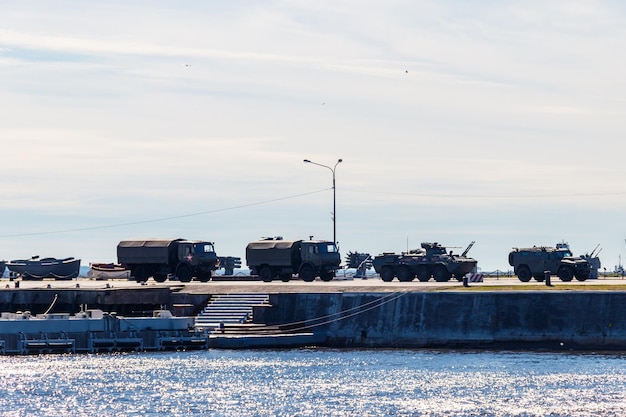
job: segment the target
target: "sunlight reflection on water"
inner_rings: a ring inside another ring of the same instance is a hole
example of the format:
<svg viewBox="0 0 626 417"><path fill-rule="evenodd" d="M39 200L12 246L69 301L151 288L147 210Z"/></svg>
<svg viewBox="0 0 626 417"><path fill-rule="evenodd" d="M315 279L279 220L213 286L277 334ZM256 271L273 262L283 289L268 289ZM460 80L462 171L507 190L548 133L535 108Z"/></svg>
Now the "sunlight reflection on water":
<svg viewBox="0 0 626 417"><path fill-rule="evenodd" d="M214 350L194 352L9 357L0 357L0 416L57 416L90 415L107 416L157 415L187 416L191 415L368 416L476 416L480 415L503 416L557 416L622 415L626 405L626 370L621 354L568 354L560 353L394 350L347 350L304 349L273 351L228 351Z"/></svg>

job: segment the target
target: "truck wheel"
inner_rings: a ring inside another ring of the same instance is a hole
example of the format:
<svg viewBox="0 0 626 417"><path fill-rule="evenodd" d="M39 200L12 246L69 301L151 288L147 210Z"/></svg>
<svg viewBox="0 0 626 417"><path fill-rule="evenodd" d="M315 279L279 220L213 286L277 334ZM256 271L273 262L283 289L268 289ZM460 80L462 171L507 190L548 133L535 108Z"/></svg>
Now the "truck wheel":
<svg viewBox="0 0 626 417"><path fill-rule="evenodd" d="M525 266L520 266L517 272L518 279L522 282L529 282L532 276L530 271L528 267L524 265Z"/></svg>
<svg viewBox="0 0 626 417"><path fill-rule="evenodd" d="M573 269L567 266L563 266L559 269L557 274L561 281L565 282L569 282L573 279L574 275Z"/></svg>
<svg viewBox="0 0 626 417"><path fill-rule="evenodd" d="M327 282L331 281L334 277L334 274L331 272L320 273L320 277L322 281Z"/></svg>
<svg viewBox="0 0 626 417"><path fill-rule="evenodd" d="M155 281L160 283L165 282L167 278L167 274L163 273L154 273L153 277Z"/></svg>
<svg viewBox="0 0 626 417"><path fill-rule="evenodd" d="M192 278L192 273L191 269L188 265L184 264L182 264L178 266L176 271L176 275L181 282L190 282Z"/></svg>
<svg viewBox="0 0 626 417"><path fill-rule="evenodd" d="M148 272L145 267L140 266L135 269L134 273L135 281L138 282L143 282L147 281L148 277Z"/></svg>
<svg viewBox="0 0 626 417"><path fill-rule="evenodd" d="M426 282L430 280L431 274L430 269L425 265L419 265L417 269L417 277L420 282Z"/></svg>
<svg viewBox="0 0 626 417"><path fill-rule="evenodd" d="M201 282L208 282L211 278L212 275L210 271L208 272L199 272L198 275L198 280Z"/></svg>
<svg viewBox="0 0 626 417"><path fill-rule="evenodd" d="M288 273L282 273L284 274L280 274L280 277L281 281L285 282L289 282L291 279L292 278L292 274Z"/></svg>
<svg viewBox="0 0 626 417"><path fill-rule="evenodd" d="M267 282L271 282L273 278L273 273L270 267L264 267L260 270L259 275L259 277L262 281Z"/></svg>
<svg viewBox="0 0 626 417"><path fill-rule="evenodd" d="M402 266L398 268L397 273L398 280L401 282L409 282L413 280L415 276L414 276L408 266Z"/></svg>
<svg viewBox="0 0 626 417"><path fill-rule="evenodd" d="M390 282L394 279L394 274L393 269L389 266L384 266L386 267L382 267L380 274L381 279L385 282Z"/></svg>
<svg viewBox="0 0 626 417"><path fill-rule="evenodd" d="M576 274L575 277L578 281L585 281L588 277L588 275Z"/></svg>
<svg viewBox="0 0 626 417"><path fill-rule="evenodd" d="M545 274L536 274L535 276L534 274L534 278L537 282L541 282L545 281Z"/></svg>
<svg viewBox="0 0 626 417"><path fill-rule="evenodd" d="M448 270L442 265L436 265L433 271L433 276L436 282L448 282L451 276Z"/></svg>
<svg viewBox="0 0 626 417"><path fill-rule="evenodd" d="M315 273L312 267L308 265L307 265L303 267L302 268L299 274L299 275L302 280L306 282L313 282L315 278Z"/></svg>

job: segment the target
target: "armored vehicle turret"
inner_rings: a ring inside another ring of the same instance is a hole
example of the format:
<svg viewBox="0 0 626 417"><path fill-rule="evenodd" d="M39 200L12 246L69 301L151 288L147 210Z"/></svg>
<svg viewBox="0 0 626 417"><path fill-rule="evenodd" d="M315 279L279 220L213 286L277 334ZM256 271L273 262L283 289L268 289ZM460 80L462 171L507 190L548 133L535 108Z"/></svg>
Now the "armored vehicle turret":
<svg viewBox="0 0 626 417"><path fill-rule="evenodd" d="M514 248L509 254L508 260L510 265L514 267L514 272L522 282L527 282L534 277L536 281L541 282L545 280L547 274L553 275L557 275L561 281L568 282L575 278L580 281L586 280L590 274L590 263L585 259L573 255L567 244L563 243L559 243L556 247L534 246L530 248Z"/></svg>
<svg viewBox="0 0 626 417"><path fill-rule="evenodd" d="M475 242L471 242L462 254L456 254L437 243L422 242L421 248L398 254L386 252L375 257L373 261L374 268L384 282L391 282L396 276L400 282L410 282L416 277L422 282L426 282L432 277L438 282L445 282L454 276L457 280L461 281L466 273L473 272L478 262L474 259L466 256L469 250Z"/></svg>

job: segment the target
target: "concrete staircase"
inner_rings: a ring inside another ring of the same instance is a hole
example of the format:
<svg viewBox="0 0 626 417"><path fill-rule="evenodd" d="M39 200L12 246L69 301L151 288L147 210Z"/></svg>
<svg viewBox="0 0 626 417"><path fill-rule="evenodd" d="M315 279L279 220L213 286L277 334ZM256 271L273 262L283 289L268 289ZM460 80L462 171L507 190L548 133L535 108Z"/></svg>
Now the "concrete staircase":
<svg viewBox="0 0 626 417"><path fill-rule="evenodd" d="M196 329L205 330L211 332L233 326L236 327L245 324L252 324L253 307L261 305L269 306L269 295L256 293L236 293L234 294L222 294L213 296L209 301L206 307L196 316L194 325Z"/></svg>
<svg viewBox="0 0 626 417"><path fill-rule="evenodd" d="M214 295L203 310L195 319L195 326L197 330L204 330L208 332L208 348L241 349L264 348L290 348L306 346L322 346L326 341L325 333L315 333L308 329L304 329L300 326L288 325L268 325L252 322L253 306L269 306L269 294L240 294Z"/></svg>

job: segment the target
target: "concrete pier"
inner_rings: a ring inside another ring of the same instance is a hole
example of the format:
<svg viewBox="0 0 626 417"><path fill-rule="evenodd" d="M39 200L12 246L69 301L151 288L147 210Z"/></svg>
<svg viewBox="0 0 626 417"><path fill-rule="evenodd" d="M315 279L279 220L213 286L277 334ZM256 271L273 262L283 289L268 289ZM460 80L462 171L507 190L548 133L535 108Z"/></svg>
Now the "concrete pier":
<svg viewBox="0 0 626 417"><path fill-rule="evenodd" d="M127 316L132 316L163 307L169 309L177 316L196 316L213 295L235 293L269 293L269 305L254 308L253 321L255 325L276 326L289 331L314 334L315 344L332 347L479 348L514 348L626 350L626 286L624 280L569 283L554 282L550 288L542 284L520 284L514 280L475 284L465 288L460 282L440 283L384 283L379 280L355 280L348 282L337 281L305 283L217 282L182 284L176 282L139 284L125 281L116 282L38 283L0 290L0 305L3 312L30 311L34 314L42 313L58 295L54 311L76 313L82 305Z"/></svg>
<svg viewBox="0 0 626 417"><path fill-rule="evenodd" d="M509 348L588 349L626 350L626 292L550 292L535 291L531 292L491 292L469 293L456 292L434 293L427 292L312 294L270 294L270 308L255 313L255 319L271 325L288 324L326 335L326 344L333 347L476 348Z"/></svg>

